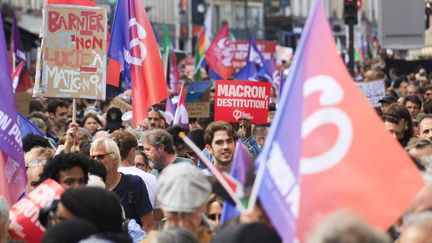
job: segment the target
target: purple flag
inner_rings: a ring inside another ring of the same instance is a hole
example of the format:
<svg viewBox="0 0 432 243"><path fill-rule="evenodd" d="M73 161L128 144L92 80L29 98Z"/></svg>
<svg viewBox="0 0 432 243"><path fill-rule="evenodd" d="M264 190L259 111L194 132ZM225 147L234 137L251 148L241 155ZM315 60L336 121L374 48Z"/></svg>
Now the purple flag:
<svg viewBox="0 0 432 243"><path fill-rule="evenodd" d="M244 186L246 181L246 176L250 160L246 147L243 144L241 139L238 139L235 152L233 159L233 162L230 174L232 177L236 179ZM231 219L240 215L240 212L236 209L235 205L231 205L229 202L225 202L223 206L221 220L220 224L222 225Z"/></svg>
<svg viewBox="0 0 432 243"><path fill-rule="evenodd" d="M249 44L248 56L247 60L247 64L241 69L239 71L235 76L236 81L237 80L256 80L256 75L257 77L258 71L257 66L261 67L264 63L264 58L262 54L259 50L253 37L250 37Z"/></svg>
<svg viewBox="0 0 432 243"><path fill-rule="evenodd" d="M15 203L19 197L23 192L25 188L27 179L22 147L22 140L20 130L17 121L17 114L15 100L12 85L9 62L7 58L7 51L5 38L4 34L2 18L0 12L0 58L0 72L0 85L2 88L2 94L0 97L0 174L0 194L5 196L11 204Z"/></svg>

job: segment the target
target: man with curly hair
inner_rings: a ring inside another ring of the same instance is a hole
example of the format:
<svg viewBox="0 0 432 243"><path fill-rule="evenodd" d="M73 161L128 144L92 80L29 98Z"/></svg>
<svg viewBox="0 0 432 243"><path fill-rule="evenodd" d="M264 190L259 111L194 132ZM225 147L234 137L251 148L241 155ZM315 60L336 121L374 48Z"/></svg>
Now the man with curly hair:
<svg viewBox="0 0 432 243"><path fill-rule="evenodd" d="M49 178L54 180L58 182L64 189L77 188L81 186L85 186L88 181L88 169L89 159L83 155L78 153L61 153L49 159L48 159L41 175L40 176L39 184L43 182L44 180Z"/></svg>

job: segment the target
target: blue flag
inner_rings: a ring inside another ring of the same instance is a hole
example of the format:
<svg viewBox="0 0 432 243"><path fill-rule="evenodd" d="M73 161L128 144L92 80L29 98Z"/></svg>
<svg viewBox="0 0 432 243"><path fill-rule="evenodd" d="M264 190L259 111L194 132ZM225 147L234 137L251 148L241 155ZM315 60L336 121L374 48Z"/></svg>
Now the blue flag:
<svg viewBox="0 0 432 243"><path fill-rule="evenodd" d="M212 80L223 80L223 78L218 75L214 70L210 68L209 74L209 78Z"/></svg>
<svg viewBox="0 0 432 243"><path fill-rule="evenodd" d="M230 175L234 178L238 180L244 187L246 180L246 176L249 165L250 159L246 148L242 142L240 138L237 142L231 170ZM229 202L225 202L223 206L221 220L220 224L222 225L231 219L240 215L240 212L236 209L235 205L231 205Z"/></svg>
<svg viewBox="0 0 432 243"><path fill-rule="evenodd" d="M23 114L18 113L18 122L22 137L24 138L25 137L28 135L32 134L44 137L44 134L32 123L22 115Z"/></svg>
<svg viewBox="0 0 432 243"><path fill-rule="evenodd" d="M258 72L257 77L262 77L273 83L274 81L274 77L277 71L276 68L273 58L269 59L271 60L265 60L264 65L260 68Z"/></svg>
<svg viewBox="0 0 432 243"><path fill-rule="evenodd" d="M249 80L254 81L256 80L255 77L257 75L258 71L255 63L253 62L248 61L246 65L243 68L239 70L239 72L235 74L235 80Z"/></svg>

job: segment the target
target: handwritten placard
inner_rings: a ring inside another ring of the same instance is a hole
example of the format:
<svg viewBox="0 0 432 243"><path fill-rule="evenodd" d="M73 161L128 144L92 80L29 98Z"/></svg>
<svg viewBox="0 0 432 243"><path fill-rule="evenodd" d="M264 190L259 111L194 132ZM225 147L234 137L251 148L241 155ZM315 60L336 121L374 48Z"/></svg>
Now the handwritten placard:
<svg viewBox="0 0 432 243"><path fill-rule="evenodd" d="M379 100L383 98L386 94L385 93L385 85L383 80L379 80L377 81L368 82L360 83L356 83L357 85L372 105L374 107L379 107L380 105Z"/></svg>
<svg viewBox="0 0 432 243"><path fill-rule="evenodd" d="M107 26L106 9L97 7L88 7L64 5L46 5L44 11L44 29L42 51L42 82L35 89L34 94L49 97L83 98L105 100L107 45Z"/></svg>

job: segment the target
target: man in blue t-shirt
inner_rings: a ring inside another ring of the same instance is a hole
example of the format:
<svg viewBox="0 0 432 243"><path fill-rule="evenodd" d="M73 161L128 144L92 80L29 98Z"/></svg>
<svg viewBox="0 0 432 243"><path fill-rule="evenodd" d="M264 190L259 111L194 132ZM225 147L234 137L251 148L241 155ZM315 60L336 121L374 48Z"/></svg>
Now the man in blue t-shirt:
<svg viewBox="0 0 432 243"><path fill-rule="evenodd" d="M135 219L137 223L139 223L144 231L148 232L152 228L153 220L152 212L153 208L149 199L147 189L145 184L140 177L132 175L125 175L119 172L118 169L120 162L120 153L117 145L111 138L99 138L92 143L90 150L91 157L98 160L103 163L107 170L107 174L106 185L109 190L115 192L119 197L125 212L126 218L131 219Z"/></svg>

